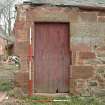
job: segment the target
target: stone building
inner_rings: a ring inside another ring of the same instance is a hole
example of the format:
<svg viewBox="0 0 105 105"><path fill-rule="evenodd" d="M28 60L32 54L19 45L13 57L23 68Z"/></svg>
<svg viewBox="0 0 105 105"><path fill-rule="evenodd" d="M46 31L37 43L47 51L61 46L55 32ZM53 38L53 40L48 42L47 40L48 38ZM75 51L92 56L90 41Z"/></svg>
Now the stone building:
<svg viewBox="0 0 105 105"><path fill-rule="evenodd" d="M13 36L7 36L1 26L0 27L0 61L4 55L5 57L6 55L6 48L9 47L14 44L14 40ZM8 41L8 46L7 44Z"/></svg>
<svg viewBox="0 0 105 105"><path fill-rule="evenodd" d="M0 37L0 56L4 55L5 51L4 48L5 50L5 44L6 44L4 39Z"/></svg>
<svg viewBox="0 0 105 105"><path fill-rule="evenodd" d="M28 80L29 62L28 57L29 59L28 49L29 51L29 46L30 26L32 30L32 46L33 52L32 50L33 56L32 54L33 60L32 72L33 84L33 93L69 93L73 95L88 95L99 94L104 93L105 85L105 28L105 2L101 0L94 1L88 0L87 1L83 0L31 0L17 6L16 4L17 16L14 29L15 31L16 43L15 52L20 56L21 60L21 71L17 74L16 78L18 83L24 90L28 88Z"/></svg>
<svg viewBox="0 0 105 105"><path fill-rule="evenodd" d="M14 54L13 53L13 48L15 40L14 35L11 34L11 36L8 36L5 32L1 26L0 27L0 60L3 56L7 57L6 56ZM9 53L10 53L10 54L9 55Z"/></svg>

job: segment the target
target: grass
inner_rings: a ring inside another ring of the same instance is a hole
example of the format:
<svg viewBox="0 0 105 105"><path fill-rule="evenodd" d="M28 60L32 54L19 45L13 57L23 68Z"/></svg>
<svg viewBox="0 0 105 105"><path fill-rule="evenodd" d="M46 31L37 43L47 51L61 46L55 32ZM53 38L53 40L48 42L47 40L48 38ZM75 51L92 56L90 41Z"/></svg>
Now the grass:
<svg viewBox="0 0 105 105"><path fill-rule="evenodd" d="M60 102L34 102L30 105L105 105L105 102L101 100L99 99L101 98L91 97L55 97L51 99L62 100L70 100L67 102L62 102L64 101ZM36 100L45 100L43 99L47 100L50 98L45 97L41 97L37 96L39 97L33 97L30 99L35 101Z"/></svg>
<svg viewBox="0 0 105 105"><path fill-rule="evenodd" d="M79 97L68 97L67 99L71 100L68 102L32 102L32 99L30 98L20 99L16 101L14 101L14 103L12 103L8 102L8 103L2 105L105 105L105 103L103 102L102 102L96 98L90 97L91 98ZM41 97L34 97L35 100L43 99L44 97L39 98ZM13 99L11 100L13 101ZM60 97L59 98L60 100Z"/></svg>
<svg viewBox="0 0 105 105"><path fill-rule="evenodd" d="M39 96L29 97L25 96L27 97L22 97L21 95L21 91L17 89L14 90L16 91L13 91L11 97L14 97L14 99L18 99L20 103L23 103L21 104L15 104L18 105L105 105L105 99L104 95L103 97L84 97L74 96L68 97L70 96L64 97L49 97ZM12 85L11 81L0 81L0 91L8 91L8 93L11 89L13 90L13 83ZM50 101L50 102L47 100L70 100L65 102L63 101L56 102L54 101ZM14 105L12 104L7 104L10 105Z"/></svg>
<svg viewBox="0 0 105 105"><path fill-rule="evenodd" d="M12 82L8 81L0 81L0 91L4 91L3 92L11 90L13 87L13 86Z"/></svg>
<svg viewBox="0 0 105 105"><path fill-rule="evenodd" d="M39 96L29 97L25 96L27 97L11 97L15 100L17 100L14 105L105 105L105 97L78 97L80 96L76 97L77 96L73 97L75 96L69 97L70 96L66 97L49 97ZM70 100L66 102L62 101L58 102L50 101L47 100ZM5 105L13 105L13 103L11 104L2 104Z"/></svg>

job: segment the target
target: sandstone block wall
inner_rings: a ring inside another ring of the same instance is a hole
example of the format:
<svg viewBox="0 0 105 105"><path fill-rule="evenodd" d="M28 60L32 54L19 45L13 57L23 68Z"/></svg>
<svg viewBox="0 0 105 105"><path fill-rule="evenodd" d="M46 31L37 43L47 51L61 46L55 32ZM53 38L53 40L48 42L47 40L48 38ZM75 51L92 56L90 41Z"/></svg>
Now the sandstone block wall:
<svg viewBox="0 0 105 105"><path fill-rule="evenodd" d="M104 88L105 79L104 75L105 69L104 70L105 58L105 35L104 37L105 30L105 13L102 11L91 11L81 10L78 8L72 7L74 8L68 7L47 6L44 5L40 6L21 5L17 5L17 17L14 30L15 30L16 42L15 49L15 53L20 56L21 60L21 71L27 72L28 70L28 54L29 34L29 27L32 27L32 33L33 39L32 37L33 47L33 57L34 55L34 23L39 21L42 22L69 22L70 24L70 48L72 60L72 65L70 65L70 93L76 95L89 95L100 94ZM99 90L97 92L99 93L94 93L95 89ZM25 81L23 84L28 81ZM34 67L34 62L33 65ZM34 73L34 68L33 71Z"/></svg>

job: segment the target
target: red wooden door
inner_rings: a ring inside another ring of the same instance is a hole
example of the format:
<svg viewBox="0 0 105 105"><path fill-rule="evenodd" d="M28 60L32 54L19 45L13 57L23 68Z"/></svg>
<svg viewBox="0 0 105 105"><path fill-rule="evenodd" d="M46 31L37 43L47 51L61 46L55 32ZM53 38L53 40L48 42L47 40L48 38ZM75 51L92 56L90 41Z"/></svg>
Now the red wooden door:
<svg viewBox="0 0 105 105"><path fill-rule="evenodd" d="M41 93L39 92L46 93L63 93L68 92L69 88L69 68L70 62L69 45L69 24L65 23L36 23L35 26L35 77L34 75L35 81L35 92Z"/></svg>

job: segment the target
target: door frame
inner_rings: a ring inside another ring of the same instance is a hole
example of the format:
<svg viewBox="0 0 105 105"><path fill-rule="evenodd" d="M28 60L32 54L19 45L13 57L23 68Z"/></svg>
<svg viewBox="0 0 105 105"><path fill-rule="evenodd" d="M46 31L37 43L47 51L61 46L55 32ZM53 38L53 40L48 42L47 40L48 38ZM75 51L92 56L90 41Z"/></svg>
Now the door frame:
<svg viewBox="0 0 105 105"><path fill-rule="evenodd" d="M69 31L68 29L69 33L68 31L68 40L69 44L68 45L70 57L70 65L73 65L72 64L72 59L71 46L70 47L71 41L71 39L70 32L71 34L70 29L70 22L63 22L59 21L61 22L57 21L56 22L52 21L34 21L32 27L32 35L33 39L32 42L33 54L33 58L32 69L32 73L33 87L33 93L37 93L35 90L35 79L34 81L35 77L35 74L34 76L35 72L35 63L34 58L35 60L35 54L34 56L35 52L35 24L38 23L56 23L54 24L59 23L61 24L64 23L68 24ZM70 67L69 65L68 71L69 69L68 73L69 77L68 75L69 82L68 86L69 92L70 94L70 83L71 79L70 81L71 73Z"/></svg>

